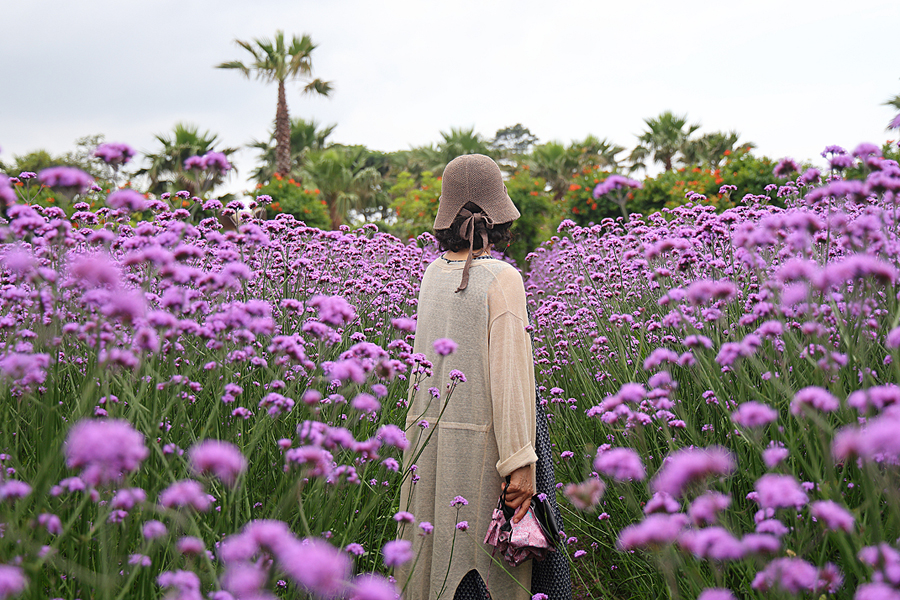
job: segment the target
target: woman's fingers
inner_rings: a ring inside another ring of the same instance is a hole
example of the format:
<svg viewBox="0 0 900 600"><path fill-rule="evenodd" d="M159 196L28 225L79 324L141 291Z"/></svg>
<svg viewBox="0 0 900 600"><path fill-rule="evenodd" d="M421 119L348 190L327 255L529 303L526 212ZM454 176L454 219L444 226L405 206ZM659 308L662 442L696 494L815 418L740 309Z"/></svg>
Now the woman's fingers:
<svg viewBox="0 0 900 600"><path fill-rule="evenodd" d="M512 523L517 524L526 514L530 507L531 503L531 496L528 496L522 504L518 508L515 513L512 519Z"/></svg>

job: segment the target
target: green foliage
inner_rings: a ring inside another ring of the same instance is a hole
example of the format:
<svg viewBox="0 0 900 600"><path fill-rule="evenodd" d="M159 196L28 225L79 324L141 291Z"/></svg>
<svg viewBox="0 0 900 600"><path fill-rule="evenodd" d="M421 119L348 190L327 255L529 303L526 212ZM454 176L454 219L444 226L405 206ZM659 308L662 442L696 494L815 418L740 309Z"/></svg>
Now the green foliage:
<svg viewBox="0 0 900 600"><path fill-rule="evenodd" d="M290 214L308 226L326 229L330 226L330 221L325 203L320 199L318 190L306 190L292 178L286 179L276 174L270 182L263 186L257 188L256 195L269 195L274 201L266 207L266 217L271 219L282 213Z"/></svg>
<svg viewBox="0 0 900 600"><path fill-rule="evenodd" d="M521 214L520 218L515 221L512 227L513 241L505 253L512 258L520 269L527 270L529 266L524 257L555 234L555 226L561 219L563 210L554 202L550 193L546 191L546 181L539 177L534 177L527 168L515 172L506 182L507 189L511 199Z"/></svg>
<svg viewBox="0 0 900 600"><path fill-rule="evenodd" d="M351 211L364 214L368 207L374 205L381 205L382 179L381 172L369 163L373 156L362 146L349 147L333 146L323 150L307 152L299 175L304 178L307 185L315 185L320 191L322 199L328 206L332 229L337 229L348 217Z"/></svg>
<svg viewBox="0 0 900 600"><path fill-rule="evenodd" d="M636 162L650 156L654 162L660 163L666 171L672 170L674 159L688 141L692 133L699 129L700 124L688 124L687 115L680 116L674 115L670 110L662 113L657 117L644 120L647 128L638 138L640 144L633 153Z"/></svg>
<svg viewBox="0 0 900 600"><path fill-rule="evenodd" d="M526 164L534 176L545 179L551 190L556 201L560 201L563 197L573 176L578 171L580 151L572 151L559 142L553 141L535 146Z"/></svg>
<svg viewBox="0 0 900 600"><path fill-rule="evenodd" d="M598 223L604 218L616 218L621 212L618 206L606 197L595 199L593 195L593 189L611 174L596 165L582 169L569 185L564 198L566 217L581 225L586 225L592 223Z"/></svg>
<svg viewBox="0 0 900 600"><path fill-rule="evenodd" d="M777 163L767 157L755 157L748 147L744 146L736 151L725 150L725 163L719 168L695 166L675 169L642 180L643 188L628 191L626 209L628 213L650 214L659 210L683 205L691 201L687 196L691 192L702 194L705 198L701 203L713 205L720 211L734 206L746 195L769 195L764 188L773 181L772 171ZM565 195L566 216L582 226L621 216L620 208L610 199L603 197L596 199L592 196L595 185L603 182L610 173L595 167L584 169L573 179ZM735 191L719 192L723 185L732 185L736 187ZM780 205L781 201L772 195L771 203Z"/></svg>
<svg viewBox="0 0 900 600"><path fill-rule="evenodd" d="M503 128L497 131L493 139L490 143L491 148L499 153L502 158L514 158L528 153L531 148L538 140L537 136L533 135L529 129L518 122L516 125Z"/></svg>
<svg viewBox="0 0 900 600"><path fill-rule="evenodd" d="M327 147L327 139L336 127L335 124L320 127L319 123L314 120L306 120L302 118L293 118L290 123L290 151L291 165L289 171L291 176L296 175L301 167L303 154L306 149L319 150ZM274 130L272 130L269 141L257 141L248 146L261 152L258 161L258 166L251 174L251 179L261 184L265 184L270 181L276 172L276 163L277 143Z"/></svg>
<svg viewBox="0 0 900 600"><path fill-rule="evenodd" d="M136 176L146 176L149 180L148 191L157 195L167 192L172 193L182 190L187 190L193 195L199 195L201 186L194 174L184 168L184 163L190 156L203 155L212 151L217 151L229 156L236 152L236 148L223 148L217 147L219 143L218 135L207 131L201 133L196 125L177 123L171 136L161 134L154 136L161 146L158 152L145 154L147 166L137 171ZM216 172L209 183L211 189L223 182L223 176Z"/></svg>
<svg viewBox="0 0 900 600"><path fill-rule="evenodd" d="M436 216L441 189L441 179L434 176L431 171L423 171L418 179L406 170L397 175L396 182L391 188L389 193L393 198L391 207L395 214L397 221L390 228L393 234L403 240L416 237L422 233L432 231L434 220Z"/></svg>
<svg viewBox="0 0 900 600"><path fill-rule="evenodd" d="M685 195L689 192L694 192L704 195L707 199L702 203L708 203L722 210L732 207L748 194L759 195L768 195L764 188L773 182L772 172L777 162L765 156L755 157L748 148L744 147L736 151L727 153L724 165L720 168L694 166L689 168L684 167L645 179L643 189L634 191L634 209L629 211L647 213L666 207L670 208L682 205L690 201ZM724 194L719 194L722 185L734 185L737 190ZM773 197L773 203L780 204L779 200Z"/></svg>

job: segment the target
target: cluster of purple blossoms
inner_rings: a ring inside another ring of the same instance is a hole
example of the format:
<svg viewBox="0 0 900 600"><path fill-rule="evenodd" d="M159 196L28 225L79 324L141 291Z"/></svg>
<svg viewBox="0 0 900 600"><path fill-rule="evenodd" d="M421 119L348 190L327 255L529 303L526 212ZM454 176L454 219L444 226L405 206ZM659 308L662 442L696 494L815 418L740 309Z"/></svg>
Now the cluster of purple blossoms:
<svg viewBox="0 0 900 600"><path fill-rule="evenodd" d="M595 199L605 195L616 189L638 189L642 188L642 183L638 181L616 174L612 174L594 188L593 195Z"/></svg>
<svg viewBox="0 0 900 600"><path fill-rule="evenodd" d="M433 348L436 354L440 356L447 356L457 351L458 346L456 342L447 338L438 338L433 344Z"/></svg>
<svg viewBox="0 0 900 600"><path fill-rule="evenodd" d="M107 198L107 205L116 209L125 209L131 212L139 212L147 209L147 203L145 198L142 194L130 189L121 189L110 194Z"/></svg>
<svg viewBox="0 0 900 600"><path fill-rule="evenodd" d="M102 143L94 151L93 156L100 158L109 165L120 166L128 163L135 154L135 150L127 144L121 143Z"/></svg>
<svg viewBox="0 0 900 600"><path fill-rule="evenodd" d="M234 486L239 476L247 469L247 460L235 445L228 442L208 439L192 447L188 452L188 460L196 474L210 473L229 486Z"/></svg>
<svg viewBox="0 0 900 600"><path fill-rule="evenodd" d="M70 430L64 450L68 467L81 470L81 479L92 486L96 486L121 480L125 475L136 470L149 455L149 451L144 442L144 436L133 428L128 422L120 420L84 420L75 424Z"/></svg>
<svg viewBox="0 0 900 600"><path fill-rule="evenodd" d="M233 168L224 153L212 151L207 153L202 156L192 156L185 160L184 164L184 168L188 170L207 171L218 172L221 176L226 174Z"/></svg>
<svg viewBox="0 0 900 600"><path fill-rule="evenodd" d="M605 450L599 450L594 460L593 466L596 471L606 475L618 481L626 481L630 480L641 481L646 477L644 466L636 451L630 448L616 448Z"/></svg>
<svg viewBox="0 0 900 600"><path fill-rule="evenodd" d="M665 460L662 467L651 482L651 489L658 492L665 492L675 498L680 497L685 488L692 483L710 476L723 476L731 474L735 470L736 464L731 452L724 448L718 447L707 447L705 448L684 448L673 453Z"/></svg>
<svg viewBox="0 0 900 600"><path fill-rule="evenodd" d="M40 172L38 176L40 183L49 187L74 190L75 193L82 194L89 190L94 182L93 177L81 170L74 167L69 167L61 166L59 167L51 167Z"/></svg>

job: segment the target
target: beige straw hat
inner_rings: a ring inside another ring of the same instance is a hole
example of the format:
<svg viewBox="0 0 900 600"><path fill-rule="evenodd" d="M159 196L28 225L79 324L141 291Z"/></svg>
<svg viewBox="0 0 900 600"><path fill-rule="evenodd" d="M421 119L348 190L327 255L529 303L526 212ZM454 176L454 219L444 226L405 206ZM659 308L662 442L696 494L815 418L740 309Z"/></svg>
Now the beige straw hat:
<svg viewBox="0 0 900 600"><path fill-rule="evenodd" d="M442 187L438 210L433 229L448 229L464 205L469 202L477 204L493 223L499 224L513 221L521 216L509 196L498 165L488 156L476 154L458 156L445 167L442 178Z"/></svg>

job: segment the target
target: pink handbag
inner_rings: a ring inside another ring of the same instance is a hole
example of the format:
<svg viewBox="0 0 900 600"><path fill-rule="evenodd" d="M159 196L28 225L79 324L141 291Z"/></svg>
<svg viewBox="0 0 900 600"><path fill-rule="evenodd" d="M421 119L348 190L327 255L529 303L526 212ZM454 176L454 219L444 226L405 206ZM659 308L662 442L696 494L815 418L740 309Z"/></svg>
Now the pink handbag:
<svg viewBox="0 0 900 600"><path fill-rule="evenodd" d="M535 515L533 507L530 507L525 516L517 524L512 524L511 520L514 514L515 510L505 505L505 491L501 496L497 506L493 512L484 543L495 547L495 552L499 551L505 560L510 566L515 567L530 559L543 560L549 552L555 549Z"/></svg>

